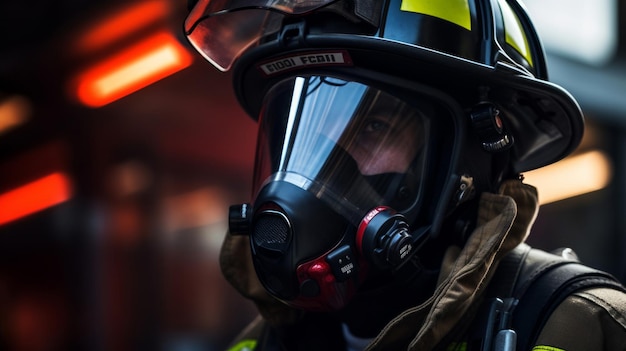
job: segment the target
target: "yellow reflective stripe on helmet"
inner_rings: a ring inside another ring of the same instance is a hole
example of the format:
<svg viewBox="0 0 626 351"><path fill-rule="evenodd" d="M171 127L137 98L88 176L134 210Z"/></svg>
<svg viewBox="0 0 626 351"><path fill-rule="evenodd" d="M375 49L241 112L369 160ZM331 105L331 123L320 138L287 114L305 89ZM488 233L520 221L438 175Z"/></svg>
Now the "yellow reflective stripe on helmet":
<svg viewBox="0 0 626 351"><path fill-rule="evenodd" d="M533 62L528 41L518 17L514 13L505 0L499 0L500 7L502 11L503 21L504 19L505 38L506 42L521 54L531 66L533 66Z"/></svg>
<svg viewBox="0 0 626 351"><path fill-rule="evenodd" d="M248 339L239 342L232 347L227 350L230 351L252 351L256 348L257 342L256 340Z"/></svg>
<svg viewBox="0 0 626 351"><path fill-rule="evenodd" d="M404 11L433 16L456 24L468 30L471 30L471 15L469 5L469 0L454 0L450 1L432 0L402 0L401 5L401 10Z"/></svg>
<svg viewBox="0 0 626 351"><path fill-rule="evenodd" d="M559 348L548 346L538 345L533 348L532 351L566 351L564 350Z"/></svg>

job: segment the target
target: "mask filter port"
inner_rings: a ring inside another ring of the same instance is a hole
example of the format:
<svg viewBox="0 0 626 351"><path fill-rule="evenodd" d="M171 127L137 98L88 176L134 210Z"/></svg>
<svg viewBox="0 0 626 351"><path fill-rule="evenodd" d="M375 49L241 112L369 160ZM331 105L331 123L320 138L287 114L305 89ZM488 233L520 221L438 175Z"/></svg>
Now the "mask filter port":
<svg viewBox="0 0 626 351"><path fill-rule="evenodd" d="M378 207L365 216L359 227L357 234L357 245L364 256L376 266L382 268L398 268L408 261L413 252L413 245L414 241L413 237L409 232L409 227L403 215L397 213L390 208L382 207Z"/></svg>

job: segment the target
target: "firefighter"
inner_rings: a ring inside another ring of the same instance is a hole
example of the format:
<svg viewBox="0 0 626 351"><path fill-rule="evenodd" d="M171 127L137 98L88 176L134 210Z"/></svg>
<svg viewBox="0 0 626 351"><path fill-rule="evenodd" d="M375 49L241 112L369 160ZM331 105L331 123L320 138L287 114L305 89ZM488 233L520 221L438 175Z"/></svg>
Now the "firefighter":
<svg viewBox="0 0 626 351"><path fill-rule="evenodd" d="M523 182L523 173L556 162L571 153L581 141L584 125L579 105L566 90L548 81L543 49L523 4L516 0L222 0L193 1L184 28L189 42L220 71L232 71L235 94L242 108L259 123L252 202L230 207L230 228L222 248L220 263L226 279L243 295L257 305L260 315L233 343L231 350L484 350L525 348L539 350L626 350L626 296L619 283L591 285L571 291L535 321L516 316L526 302L515 292L509 296L500 292L532 280L541 269L531 269L557 258L524 245L538 210L536 188ZM531 335L516 325L537 326Z"/></svg>

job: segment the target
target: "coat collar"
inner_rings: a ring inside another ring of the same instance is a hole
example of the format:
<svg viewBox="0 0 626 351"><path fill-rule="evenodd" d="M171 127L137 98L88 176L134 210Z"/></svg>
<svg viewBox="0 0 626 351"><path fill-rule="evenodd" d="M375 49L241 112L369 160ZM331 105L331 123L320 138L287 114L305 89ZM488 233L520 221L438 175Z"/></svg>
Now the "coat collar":
<svg viewBox="0 0 626 351"><path fill-rule="evenodd" d="M504 182L498 194L483 193L481 197L476 228L470 236L464 247L450 247L446 253L442 267L438 288L430 299L421 305L406 311L388 324L370 346L367 350L404 349L409 345L409 350L431 350L441 341L480 298L492 276L499 261L503 256L525 240L536 217L538 208L537 192L534 187L523 184L518 180Z"/></svg>

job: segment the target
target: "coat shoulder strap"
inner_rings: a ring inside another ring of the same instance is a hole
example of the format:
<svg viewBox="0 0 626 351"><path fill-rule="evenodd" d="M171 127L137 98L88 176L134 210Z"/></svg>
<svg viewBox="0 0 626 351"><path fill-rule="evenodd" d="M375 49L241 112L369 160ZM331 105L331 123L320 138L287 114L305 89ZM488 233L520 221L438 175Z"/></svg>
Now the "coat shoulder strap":
<svg viewBox="0 0 626 351"><path fill-rule="evenodd" d="M578 261L575 255L569 254L563 254L559 255L532 248L526 244L522 244L515 249L501 261L495 274L488 296L493 296L510 301L507 313L509 317L507 323L500 323L500 328L506 328L515 331L517 342L517 350L529 350L553 311L569 296L575 292L590 288L605 287L625 291L624 287L611 274L586 266Z"/></svg>

